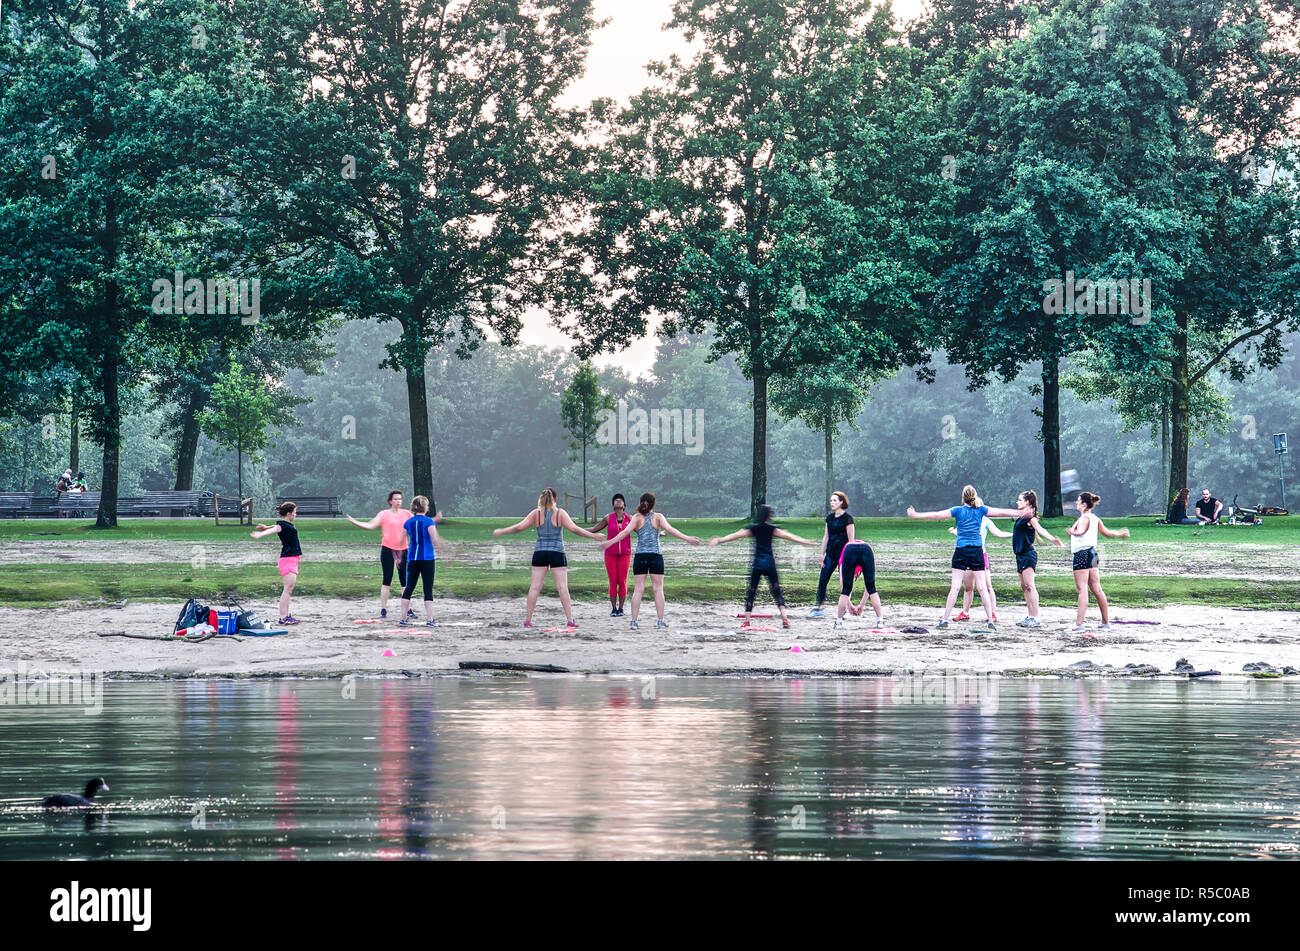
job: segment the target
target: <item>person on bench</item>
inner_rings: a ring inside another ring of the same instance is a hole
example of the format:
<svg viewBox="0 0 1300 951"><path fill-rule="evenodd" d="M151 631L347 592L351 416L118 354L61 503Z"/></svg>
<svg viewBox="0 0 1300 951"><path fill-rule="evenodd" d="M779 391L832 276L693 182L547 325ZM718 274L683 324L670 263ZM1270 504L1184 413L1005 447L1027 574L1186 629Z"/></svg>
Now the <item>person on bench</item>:
<svg viewBox="0 0 1300 951"><path fill-rule="evenodd" d="M1218 524L1220 513L1223 507L1222 502L1213 497L1208 488L1203 488L1201 497L1195 505L1198 521L1203 524Z"/></svg>
<svg viewBox="0 0 1300 951"><path fill-rule="evenodd" d="M1173 525L1201 525L1200 519L1187 516L1187 504L1190 492L1188 488L1181 488L1169 508L1166 522Z"/></svg>
<svg viewBox="0 0 1300 951"><path fill-rule="evenodd" d="M71 469L67 469L58 480L55 487L57 499L58 494L66 492L70 490L73 483L73 475ZM57 513L59 518L66 518L71 516L71 512L61 509Z"/></svg>

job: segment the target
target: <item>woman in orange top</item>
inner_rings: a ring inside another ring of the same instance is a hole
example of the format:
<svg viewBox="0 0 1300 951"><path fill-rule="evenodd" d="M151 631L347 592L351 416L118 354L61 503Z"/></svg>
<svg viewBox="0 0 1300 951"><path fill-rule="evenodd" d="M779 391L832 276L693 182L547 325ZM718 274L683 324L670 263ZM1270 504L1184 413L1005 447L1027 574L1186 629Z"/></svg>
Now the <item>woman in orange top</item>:
<svg viewBox="0 0 1300 951"><path fill-rule="evenodd" d="M400 491L394 490L388 494L388 509L380 512L368 522L362 523L348 514L347 519L359 527L369 530L381 527L381 563L383 574L383 582L381 588L381 618L387 618L386 606L390 597L392 580L395 568L402 588L406 586L406 568L407 536L403 525L413 516L410 511L402 507L403 495ZM414 611L408 611L409 617L415 617ZM441 517L440 511L435 521Z"/></svg>

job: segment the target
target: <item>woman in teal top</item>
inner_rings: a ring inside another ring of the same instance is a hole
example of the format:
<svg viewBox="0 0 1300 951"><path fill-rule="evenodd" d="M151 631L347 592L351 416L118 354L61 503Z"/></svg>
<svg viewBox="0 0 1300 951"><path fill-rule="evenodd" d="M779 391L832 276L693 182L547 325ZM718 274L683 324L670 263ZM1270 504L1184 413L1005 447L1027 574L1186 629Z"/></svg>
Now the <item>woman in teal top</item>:
<svg viewBox="0 0 1300 951"><path fill-rule="evenodd" d="M910 505L907 510L908 517L927 519L955 518L957 531L956 545L951 563L951 585L943 617L937 627L946 628L967 571L973 572L975 588L979 593L989 629L995 628L991 605L991 594L988 584L981 531L981 524L986 516L1014 518L1019 516L1019 510L988 507L982 503L973 485L965 485L962 494L962 504L950 509L919 513Z"/></svg>

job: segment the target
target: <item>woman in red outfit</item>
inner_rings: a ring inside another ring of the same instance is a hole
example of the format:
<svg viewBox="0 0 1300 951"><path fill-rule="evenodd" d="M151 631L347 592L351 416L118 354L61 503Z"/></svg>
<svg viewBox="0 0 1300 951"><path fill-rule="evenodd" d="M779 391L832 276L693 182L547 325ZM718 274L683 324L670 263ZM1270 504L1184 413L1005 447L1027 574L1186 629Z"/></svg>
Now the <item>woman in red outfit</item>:
<svg viewBox="0 0 1300 951"><path fill-rule="evenodd" d="M630 536L605 550L605 564L609 582L609 596L611 603L611 617L622 616L627 589L627 576L631 558L631 545ZM613 509L605 518L607 529L607 539L614 537L626 527L631 518L625 511L625 500L623 494L614 494L612 501Z"/></svg>

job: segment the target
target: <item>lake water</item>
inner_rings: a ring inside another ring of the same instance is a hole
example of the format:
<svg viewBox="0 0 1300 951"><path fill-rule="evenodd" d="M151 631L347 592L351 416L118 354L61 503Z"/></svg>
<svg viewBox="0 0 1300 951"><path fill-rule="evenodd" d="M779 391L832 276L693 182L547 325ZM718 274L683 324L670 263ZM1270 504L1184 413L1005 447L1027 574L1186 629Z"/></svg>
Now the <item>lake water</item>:
<svg viewBox="0 0 1300 951"><path fill-rule="evenodd" d="M66 705L0 704L0 856L4 858L843 858L1214 858L1300 855L1300 684L1172 681L800 679L465 676L414 680L124 682L103 684L101 713ZM109 780L103 808L86 816L41 814L40 796L78 790L95 774Z"/></svg>

